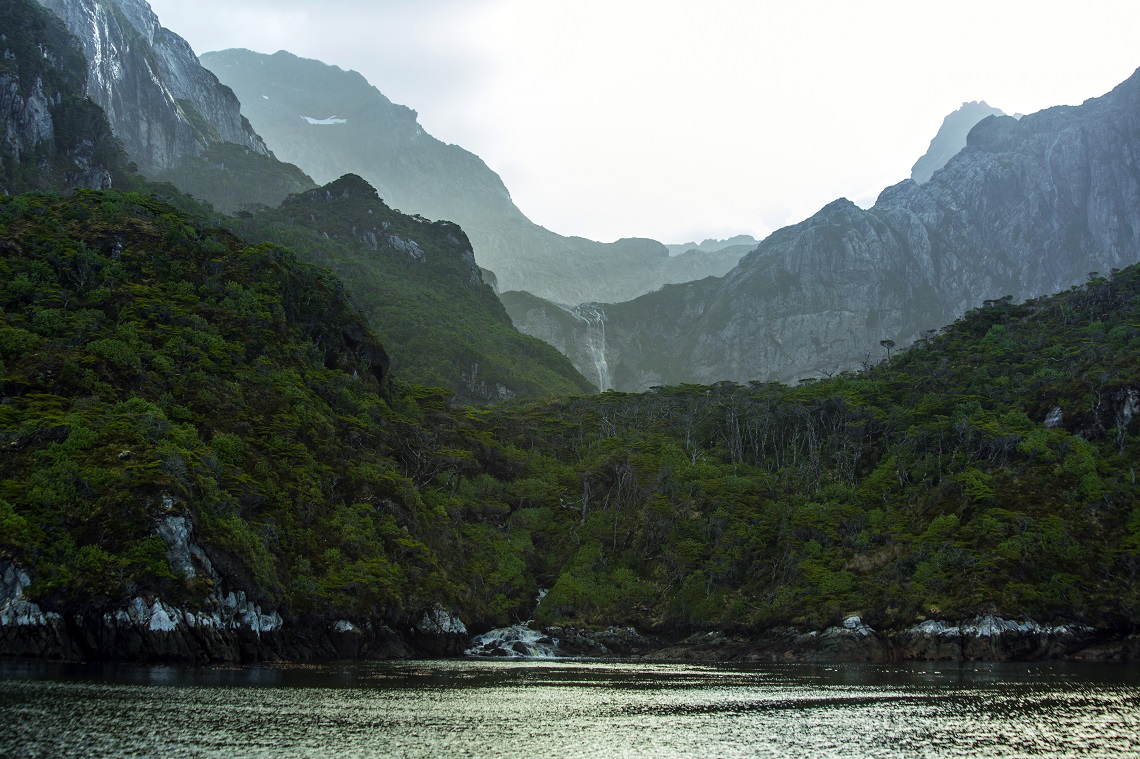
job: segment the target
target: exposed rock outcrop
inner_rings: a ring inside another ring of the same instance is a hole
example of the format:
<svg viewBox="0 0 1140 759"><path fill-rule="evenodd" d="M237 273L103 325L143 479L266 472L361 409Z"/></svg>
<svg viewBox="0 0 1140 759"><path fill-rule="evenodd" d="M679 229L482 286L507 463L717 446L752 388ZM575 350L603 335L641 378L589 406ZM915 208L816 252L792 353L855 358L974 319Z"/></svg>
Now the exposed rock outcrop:
<svg viewBox="0 0 1140 759"><path fill-rule="evenodd" d="M0 563L0 653L11 656L63 659L77 659L80 653L69 637L62 616L55 612L44 612L38 605L27 600L25 592L32 580L23 568L7 561Z"/></svg>
<svg viewBox="0 0 1140 759"><path fill-rule="evenodd" d="M86 66L81 50L63 25L33 0L11 0L0 7L0 156L4 158L0 173L0 193L13 194L33 190L79 187L103 189L111 186L113 172L121 168L122 155L99 108L84 97Z"/></svg>
<svg viewBox="0 0 1140 759"><path fill-rule="evenodd" d="M462 654L468 644L468 635L466 627L458 616L441 608L424 611L422 619L414 626L413 637L417 648L433 656L457 656Z"/></svg>
<svg viewBox="0 0 1140 759"><path fill-rule="evenodd" d="M902 629L876 630L854 614L837 624L821 630L805 630L792 627L775 627L751 634L703 631L678 640L643 634L631 627L611 627L599 630L550 627L538 631L525 624L494 630L472 639L466 655L483 658L636 658L667 660L782 662L996 661L1061 660L1135 661L1140 654L1140 638L1084 625L1064 624L1051 626L987 616L954 623L933 619Z"/></svg>
<svg viewBox="0 0 1140 759"><path fill-rule="evenodd" d="M266 145L242 116L236 95L201 65L187 42L161 25L146 0L41 0L42 4L58 16L83 47L89 64L86 90L91 99L103 108L115 133L143 173L150 177L180 164L183 160L200 155L212 143L231 142L268 157Z"/></svg>
<svg viewBox="0 0 1140 759"><path fill-rule="evenodd" d="M27 598L26 591L33 583L28 571L11 561L0 562L0 656L66 660L164 661L202 662L366 658L381 659L460 655L467 643L466 629L461 619L439 608L425 612L420 622L403 635L381 620L285 620L278 611L264 608L243 590L231 590L201 545L195 543L193 523L183 514L171 513L157 522L155 532L166 543L168 564L189 583L209 589L204 598L181 605L162 598L137 596L114 608L47 611ZM163 505L169 510L176 508L173 499L166 495Z"/></svg>

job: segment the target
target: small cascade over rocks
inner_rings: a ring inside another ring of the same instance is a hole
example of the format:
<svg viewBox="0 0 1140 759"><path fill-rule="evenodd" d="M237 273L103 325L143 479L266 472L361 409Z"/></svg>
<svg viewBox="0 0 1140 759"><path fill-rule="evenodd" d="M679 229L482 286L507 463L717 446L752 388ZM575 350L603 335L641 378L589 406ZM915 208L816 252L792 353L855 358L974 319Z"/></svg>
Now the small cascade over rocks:
<svg viewBox="0 0 1140 759"><path fill-rule="evenodd" d="M473 638L465 652L467 656L486 657L552 659L558 656L558 640L541 631L531 629L528 623L521 623L509 627L496 629Z"/></svg>
<svg viewBox="0 0 1140 759"><path fill-rule="evenodd" d="M468 648L464 651L465 655L480 657L553 659L559 656L559 640L546 632L535 630L530 627L532 620L506 627L495 629L471 639ZM540 589L536 599L536 607L548 593L548 589Z"/></svg>

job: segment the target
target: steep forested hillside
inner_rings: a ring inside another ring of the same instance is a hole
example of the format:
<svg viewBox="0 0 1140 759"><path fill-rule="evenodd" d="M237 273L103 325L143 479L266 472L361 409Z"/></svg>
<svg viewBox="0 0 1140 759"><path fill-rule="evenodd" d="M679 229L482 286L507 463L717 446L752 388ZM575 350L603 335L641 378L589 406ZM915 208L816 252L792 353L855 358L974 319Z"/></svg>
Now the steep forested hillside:
<svg viewBox="0 0 1140 759"><path fill-rule="evenodd" d="M283 593L276 563L288 565L287 550L271 557L254 527L280 508L292 523L321 503L328 462L358 442L359 428L379 404L379 382L388 365L386 355L346 305L339 282L272 246L245 247L224 231L203 229L171 208L138 195L81 193L73 200L34 195L0 200L4 325L0 337L4 368L2 423L5 451L2 489L5 549L34 569L43 596L100 604L140 584L164 592L192 592L174 582L161 542L152 535L155 518L166 510L191 509L208 540L232 559L227 563L268 596Z"/></svg>
<svg viewBox="0 0 1140 759"><path fill-rule="evenodd" d="M762 630L779 623L811 628L855 612L877 627L992 613L1124 630L1140 621L1140 488L1134 478L1140 452L1140 270L1134 267L1057 296L1020 305L998 300L869 371L791 387L777 384L690 386L471 409L450 405L446 394L388 380L386 355L333 278L274 245L246 245L228 233L139 195L81 190L74 199L32 195L0 199L0 370L0 562L30 574L25 596L48 609L102 617L138 597L194 609L222 583L281 615L286 633L332 623L405 625L440 606L479 629L527 618L575 624L628 624L663 633L708 629ZM189 575L162 529L170 517L183 519L218 575ZM551 590L535 609L537 589Z"/></svg>
<svg viewBox="0 0 1140 759"><path fill-rule="evenodd" d="M391 353L397 373L404 381L450 388L463 400L481 402L508 398L576 394L593 390L566 358L540 340L517 332L492 289L484 283L464 231L451 222L433 222L390 209L364 180L350 174L324 187L290 197L277 209L242 215L230 225L246 239L271 241L288 246L307 260L334 271L345 281L353 297Z"/></svg>
<svg viewBox="0 0 1140 759"><path fill-rule="evenodd" d="M539 555L554 556L553 588L538 610L543 620L756 628L787 621L820 625L850 611L885 627L927 617L957 619L988 613L1043 619L1132 620L1140 613L1140 488L1135 479L1140 457L1140 270L1134 267L1060 296L1017 305L997 300L869 371L791 386L775 384L684 386L499 410L503 439L550 459L540 470L561 473L543 486L562 500L537 523L563 522L543 542Z"/></svg>
<svg viewBox="0 0 1140 759"><path fill-rule="evenodd" d="M214 215L212 210L184 193L210 201L218 211L241 211L242 218L229 224L250 239L286 242L302 257L352 278L352 292L390 348L404 380L448 387L469 401L590 391L591 387L557 351L515 330L495 297L472 271L470 246L464 233L451 224L433 224L392 211L359 179L337 181L335 195L325 190L304 194L314 183L298 169L252 147L218 138L226 130L198 114L197 129L215 136L164 166L151 166L153 175L164 182L149 182L138 174L100 108L83 94L90 81L82 48L60 20L34 0L0 0L3 58L0 62L0 132L0 191L12 194L33 190L65 192L76 186L119 188L143 192L193 212ZM81 5L99 18L115 16L108 27L86 41L93 50L104 50L109 38L141 25L160 37L172 57L162 59L113 50L123 63L160 67L169 74L187 67L190 86L206 102L217 102L221 121L237 119L233 97L192 59L184 42L159 27L145 3L131 3L135 16L116 15L117 0L87 3L60 2L52 6L74 25L80 25ZM142 91L167 85L140 75ZM103 93L110 103L124 103L124 92ZM277 211L268 209L293 193L300 195ZM131 37L143 49L150 43Z"/></svg>
<svg viewBox="0 0 1140 759"><path fill-rule="evenodd" d="M388 356L349 304L339 281L275 245L250 245L148 197L114 192L80 192L72 199L38 195L0 198L0 319L0 446L0 561L25 568L34 580L28 594L47 608L100 613L142 593L191 607L206 604L218 581L295 620L303 615L401 619L435 603L462 604L478 617L504 615L535 589L501 599L484 588L507 544L498 532L463 525L463 505L447 496L455 488L453 468L474 465L473 454L451 443L468 412L451 410L440 392L388 387ZM185 520L219 576L179 569L157 531L169 516Z"/></svg>

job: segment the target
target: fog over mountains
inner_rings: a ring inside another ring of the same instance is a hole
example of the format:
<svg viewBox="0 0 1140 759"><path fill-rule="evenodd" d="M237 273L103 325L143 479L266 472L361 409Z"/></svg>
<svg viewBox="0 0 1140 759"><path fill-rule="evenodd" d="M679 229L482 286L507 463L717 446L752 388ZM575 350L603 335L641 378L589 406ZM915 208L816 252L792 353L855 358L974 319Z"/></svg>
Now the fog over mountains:
<svg viewBox="0 0 1140 759"><path fill-rule="evenodd" d="M758 245L750 237L670 246L641 238L606 244L557 234L530 222L515 205L500 178L476 155L424 133L413 110L393 103L360 75L282 51L270 56L237 49L203 55L204 69L182 38L163 28L143 0L44 0L80 39L90 63L87 92L106 109L113 129L145 175L173 182L228 211L277 204L286 196L354 172L368 181L389 204L408 213L457 222L468 236L485 280L494 283L516 327L558 348L596 387L639 391L661 383L800 379L854 368L883 356L882 340L901 347L993 297L1030 297L1081 283L1091 271L1104 271L1136 261L1135 77L1105 96L1078 107L1053 108L1017 121L981 102L968 103L948 117L908 180L886 190L869 211L839 199L803 223L780 230Z"/></svg>
<svg viewBox="0 0 1140 759"><path fill-rule="evenodd" d="M346 173L357 173L373 184L388 203L406 212L459 223L471 239L479 265L495 273L501 290L525 290L559 303L574 304L586 301L616 302L630 299L668 284L727 273L745 251L741 248L674 255L657 240L627 239L607 244L576 237L564 237L531 222L515 205L500 178L479 157L458 146L443 143L421 129L415 110L393 103L357 73L282 52L264 56L244 49L202 54L201 61L241 98L243 113L281 159L294 163L320 182L328 182Z"/></svg>
<svg viewBox="0 0 1140 759"><path fill-rule="evenodd" d="M937 330L985 300L1010 295L1019 300L1062 290L1087 280L1091 271L1105 272L1137 262L1140 250L1140 72L1107 94L1076 107L1056 107L1026 117L988 116L969 132L968 145L923 185L909 179L883 191L874 207L866 211L841 198L806 221L773 233L725 277L669 287L630 302L601 307L596 318L605 325L604 361L577 359L578 368L589 377L592 367L605 363L612 388L641 391L654 385L727 380L791 380L828 375L882 359L884 339L901 348L928 330ZM593 354L599 338L558 328L558 314L539 303L507 302L516 324L558 346L572 357Z"/></svg>

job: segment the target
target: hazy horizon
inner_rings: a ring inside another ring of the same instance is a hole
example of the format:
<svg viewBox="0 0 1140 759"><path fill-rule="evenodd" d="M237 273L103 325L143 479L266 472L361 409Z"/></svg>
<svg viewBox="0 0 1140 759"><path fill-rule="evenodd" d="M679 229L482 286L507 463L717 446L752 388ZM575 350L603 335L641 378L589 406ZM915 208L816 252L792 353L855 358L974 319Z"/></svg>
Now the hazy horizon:
<svg viewBox="0 0 1140 759"><path fill-rule="evenodd" d="M1087 3L1079 16L1060 3L958 3L952 11L890 0L788 4L715 0L698 8L677 2L577 2L572 9L513 0L433 0L417 2L342 0L202 0L193 4L156 0L150 3L164 25L187 39L198 53L238 46L271 54L280 49L359 72L391 100L415 109L428 133L479 154L503 179L516 203L530 218L556 232L607 241L623 237L651 237L671 244L748 234L758 237L801 220L839 196L869 206L882 189L906 178L946 116L966 101L982 100L1009 113L1029 113L1102 95L1140 66L1129 36L1140 21L1140 6L1115 0Z"/></svg>

